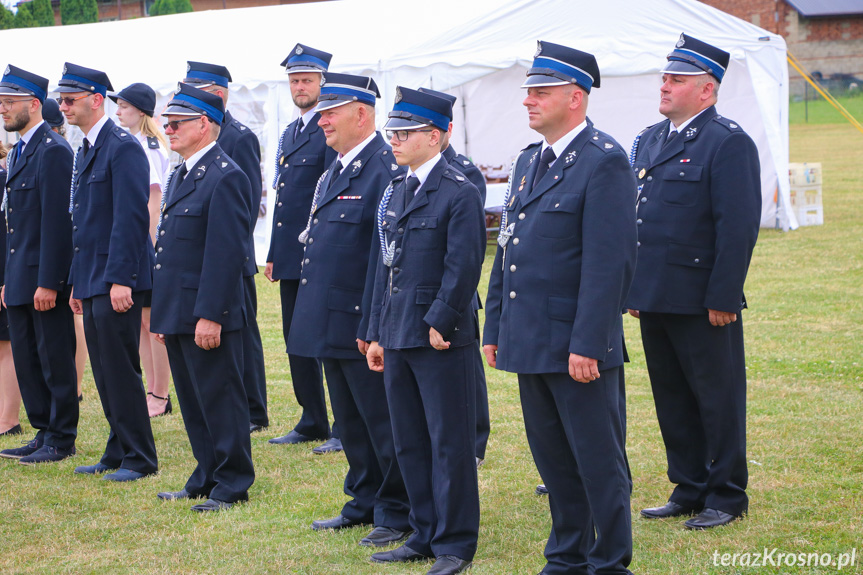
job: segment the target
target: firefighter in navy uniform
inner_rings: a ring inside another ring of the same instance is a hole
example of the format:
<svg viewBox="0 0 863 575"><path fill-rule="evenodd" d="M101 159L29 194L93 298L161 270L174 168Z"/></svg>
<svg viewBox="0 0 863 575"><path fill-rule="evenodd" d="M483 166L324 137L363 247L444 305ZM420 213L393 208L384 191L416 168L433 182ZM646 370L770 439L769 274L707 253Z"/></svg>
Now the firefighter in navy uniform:
<svg viewBox="0 0 863 575"><path fill-rule="evenodd" d="M262 342L257 320L257 294L254 276L258 272L255 257L254 230L257 221L262 193L261 160L260 145L257 137L252 130L234 118L226 108L229 94L229 83L233 79L225 66L189 61L187 65L187 74L183 82L219 96L225 107L224 118L218 137L219 146L240 168L250 181L249 213L250 225L244 274L246 305L249 323L243 331L243 343L244 365L243 381L248 399L250 418L249 432L260 431L269 425L267 406L266 379Z"/></svg>
<svg viewBox="0 0 863 575"><path fill-rule="evenodd" d="M625 152L610 136L596 129L587 117L588 95L600 82L600 71L593 55L542 40L523 87L530 127L544 136L544 140L525 148L514 163L496 256L489 284L483 342L489 365L517 374L527 437L535 462L549 494L552 529L545 550L544 575L579 573L627 574L632 555L630 504L631 483L625 453L624 350L622 312L636 260L635 183Z"/></svg>
<svg viewBox="0 0 863 575"><path fill-rule="evenodd" d="M298 43L282 63L290 79L291 97L301 116L288 125L281 136L277 153L276 173L273 187L276 192L276 201L273 211L273 227L265 274L269 281L279 281L284 342L287 349L300 279L303 256L303 245L296 240L305 228L317 181L326 169L335 160L336 152L327 146L323 131L318 124L320 115L315 109L320 92L322 75L328 68L332 55ZM316 454L342 450L335 423L331 435L326 406L321 365L319 358L300 356L288 353L292 385L296 399L302 410L300 419L292 430L283 436L270 439L271 444L295 444L326 439L325 443L312 449Z"/></svg>
<svg viewBox="0 0 863 575"><path fill-rule="evenodd" d="M760 164L754 142L736 122L720 115L715 108L718 90L730 59L729 53L683 34L664 67L659 111L668 119L645 130L637 139L632 154L640 192L637 203L639 262L627 306L640 321L643 345L661 432L666 447L669 480L676 485L667 504L640 511L648 519L700 514L684 522L689 529L704 529L730 523L748 510L745 420L746 383L741 312L746 306L742 290L759 229L761 209Z"/></svg>

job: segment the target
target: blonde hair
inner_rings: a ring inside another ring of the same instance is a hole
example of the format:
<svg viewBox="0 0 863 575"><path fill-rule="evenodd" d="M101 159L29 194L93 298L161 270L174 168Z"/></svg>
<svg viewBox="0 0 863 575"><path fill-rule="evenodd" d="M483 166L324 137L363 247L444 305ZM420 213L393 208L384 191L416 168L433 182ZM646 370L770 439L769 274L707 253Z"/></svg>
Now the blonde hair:
<svg viewBox="0 0 863 575"><path fill-rule="evenodd" d="M8 154L12 147L11 145L8 145L2 142L0 142L0 160L6 158Z"/></svg>
<svg viewBox="0 0 863 575"><path fill-rule="evenodd" d="M143 115L140 128L144 135L148 137L156 137L159 141L161 146L167 150L169 147L168 143L164 135L159 128L159 127L154 118L148 115Z"/></svg>

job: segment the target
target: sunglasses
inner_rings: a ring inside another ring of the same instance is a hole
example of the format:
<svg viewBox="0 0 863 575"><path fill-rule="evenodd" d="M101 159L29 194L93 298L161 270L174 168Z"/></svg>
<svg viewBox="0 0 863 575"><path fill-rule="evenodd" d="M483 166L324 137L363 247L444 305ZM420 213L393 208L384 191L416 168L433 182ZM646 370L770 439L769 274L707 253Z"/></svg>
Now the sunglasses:
<svg viewBox="0 0 863 575"><path fill-rule="evenodd" d="M94 94L86 94L77 98L67 97L57 97L56 100L59 105L66 104L66 106L71 107L75 101L83 99L91 96Z"/></svg>
<svg viewBox="0 0 863 575"><path fill-rule="evenodd" d="M407 141L411 133L426 132L430 132L434 130L428 129L424 130L387 130L386 135L389 140L391 140L395 137L398 141L403 142Z"/></svg>
<svg viewBox="0 0 863 575"><path fill-rule="evenodd" d="M184 123L182 122L187 122L200 119L203 116L196 116L187 119L181 120L170 121L164 124L163 125L163 129L166 130L170 127L172 131L176 132L179 128L179 124Z"/></svg>

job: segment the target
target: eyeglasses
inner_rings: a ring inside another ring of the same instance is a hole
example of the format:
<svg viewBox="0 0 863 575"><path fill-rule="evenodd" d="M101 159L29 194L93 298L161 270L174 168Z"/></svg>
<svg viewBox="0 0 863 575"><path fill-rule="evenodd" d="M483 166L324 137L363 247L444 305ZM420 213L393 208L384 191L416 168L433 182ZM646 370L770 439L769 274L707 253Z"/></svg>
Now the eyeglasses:
<svg viewBox="0 0 863 575"><path fill-rule="evenodd" d="M28 102L33 98L27 98L23 99L6 99L0 100L0 105L7 109L11 109L14 104L21 102Z"/></svg>
<svg viewBox="0 0 863 575"><path fill-rule="evenodd" d="M94 94L86 94L77 98L67 97L57 97L56 100L59 105L66 104L66 106L71 107L75 101L83 99L91 96Z"/></svg>
<svg viewBox="0 0 863 575"><path fill-rule="evenodd" d="M428 129L423 130L386 130L386 135L389 140L391 140L395 137L398 141L403 142L407 141L411 133L426 132L431 132L434 130Z"/></svg>
<svg viewBox="0 0 863 575"><path fill-rule="evenodd" d="M181 120L170 121L164 124L163 125L163 129L166 130L170 127L172 131L176 132L179 128L179 124L184 123L182 122L187 122L200 119L203 116L196 116L187 119Z"/></svg>

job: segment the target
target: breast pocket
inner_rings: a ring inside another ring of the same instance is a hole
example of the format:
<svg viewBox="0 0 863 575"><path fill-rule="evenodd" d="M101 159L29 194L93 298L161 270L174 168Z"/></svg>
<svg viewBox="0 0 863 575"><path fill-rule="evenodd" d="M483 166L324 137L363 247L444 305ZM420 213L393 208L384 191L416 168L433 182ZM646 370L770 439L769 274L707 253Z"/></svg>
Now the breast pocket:
<svg viewBox="0 0 863 575"><path fill-rule="evenodd" d="M577 232L577 224L575 216L581 209L582 193L557 193L555 194L546 194L540 201L540 214L541 222L536 225L537 235L541 237L556 239L573 237Z"/></svg>
<svg viewBox="0 0 863 575"><path fill-rule="evenodd" d="M314 186L323 171L323 156L312 154L294 154L287 159L291 172L290 181L294 186L303 187L307 187Z"/></svg>
<svg viewBox="0 0 863 575"><path fill-rule="evenodd" d="M88 199L91 204L98 205L103 205L111 202L112 198L112 191L109 180L109 174L107 170L93 170L86 178L88 192Z"/></svg>
<svg viewBox="0 0 863 575"><path fill-rule="evenodd" d="M690 207L695 206L702 194L702 175L703 169L701 165L679 164L666 167L662 175L663 182L661 199L663 203L671 206Z"/></svg>
<svg viewBox="0 0 863 575"><path fill-rule="evenodd" d="M37 209L40 205L40 200L38 190L36 187L36 176L29 176L27 177L18 178L10 185L9 204L12 209L17 209L23 211Z"/></svg>
<svg viewBox="0 0 863 575"><path fill-rule="evenodd" d="M438 229L438 220L437 216L414 216L409 218L407 227L410 231L408 246L411 250L420 251L445 250L445 241L441 233Z"/></svg>
<svg viewBox="0 0 863 575"><path fill-rule="evenodd" d="M335 203L327 208L329 213L327 219L330 228L327 232L327 243L331 245L347 247L356 245L360 237L361 225L363 217L364 207L362 203L349 203L342 201L336 200Z"/></svg>
<svg viewBox="0 0 863 575"><path fill-rule="evenodd" d="M202 205L190 205L186 206L181 206L173 212L176 239L185 240L200 240L203 238L205 226L204 218L202 214L203 210Z"/></svg>

